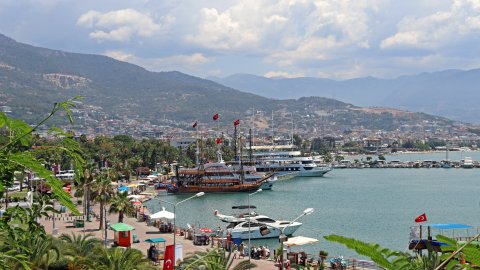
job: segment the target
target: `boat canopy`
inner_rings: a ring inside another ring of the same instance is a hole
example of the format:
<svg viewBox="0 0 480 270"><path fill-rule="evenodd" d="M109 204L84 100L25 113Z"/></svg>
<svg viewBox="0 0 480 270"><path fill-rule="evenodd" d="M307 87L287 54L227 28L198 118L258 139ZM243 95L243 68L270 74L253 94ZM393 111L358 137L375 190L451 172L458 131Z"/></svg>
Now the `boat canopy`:
<svg viewBox="0 0 480 270"><path fill-rule="evenodd" d="M429 225L431 228L442 229L440 230L447 229L467 229L472 228L472 226L463 224L431 224Z"/></svg>
<svg viewBox="0 0 480 270"><path fill-rule="evenodd" d="M252 205L248 206L250 205L241 205L237 206L232 206L232 209L256 209L256 206Z"/></svg>

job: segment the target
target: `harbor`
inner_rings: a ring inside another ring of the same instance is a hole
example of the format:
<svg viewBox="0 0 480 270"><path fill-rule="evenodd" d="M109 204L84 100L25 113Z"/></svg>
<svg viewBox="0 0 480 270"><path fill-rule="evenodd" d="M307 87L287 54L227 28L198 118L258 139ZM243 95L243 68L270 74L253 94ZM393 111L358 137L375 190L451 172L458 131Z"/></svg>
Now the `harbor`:
<svg viewBox="0 0 480 270"><path fill-rule="evenodd" d="M291 249L317 255L320 250L328 250L330 254L354 257L358 255L342 246L322 239L323 235L336 234L376 243L395 250L403 250L407 248L410 226L415 224L413 219L420 211L429 214L429 221L437 223L459 222L477 227L479 206L477 193L479 170L435 170L425 169L411 170L393 169L391 170L334 170L321 178L297 178L276 182L271 191L263 191L251 196L250 203L257 206L257 212L278 219L292 219L300 212L307 207L315 208L315 212L300 221L304 224L293 234L319 239L318 243ZM242 193L232 194L208 194L177 208L179 226L187 226L216 228L226 225L213 216L215 210L228 214L232 213L231 205L247 204L248 194ZM170 208L154 198L144 204L154 213L163 207ZM254 246L264 245L278 247L278 239L251 240ZM159 198L167 199L173 202L180 201L187 196L164 195ZM463 200L457 200L460 193Z"/></svg>

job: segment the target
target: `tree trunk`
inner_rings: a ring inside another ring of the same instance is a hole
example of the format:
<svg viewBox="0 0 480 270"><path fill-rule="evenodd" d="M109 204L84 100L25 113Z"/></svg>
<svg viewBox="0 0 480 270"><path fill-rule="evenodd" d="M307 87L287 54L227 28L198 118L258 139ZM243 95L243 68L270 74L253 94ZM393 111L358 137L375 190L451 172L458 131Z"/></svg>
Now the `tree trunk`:
<svg viewBox="0 0 480 270"><path fill-rule="evenodd" d="M102 230L103 229L104 213L104 203L102 202L100 202L100 217L99 230Z"/></svg>
<svg viewBox="0 0 480 270"><path fill-rule="evenodd" d="M119 216L118 221L119 223L123 223L123 218L124 216L123 211L119 211Z"/></svg>

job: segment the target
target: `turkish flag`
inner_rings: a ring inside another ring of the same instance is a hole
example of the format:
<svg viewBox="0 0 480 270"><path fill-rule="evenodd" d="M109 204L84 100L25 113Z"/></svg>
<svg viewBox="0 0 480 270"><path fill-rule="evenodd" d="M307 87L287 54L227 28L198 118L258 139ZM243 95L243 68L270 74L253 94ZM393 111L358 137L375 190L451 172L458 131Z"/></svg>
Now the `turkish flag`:
<svg viewBox="0 0 480 270"><path fill-rule="evenodd" d="M198 123L197 124L197 120L192 126L192 128L196 128Z"/></svg>
<svg viewBox="0 0 480 270"><path fill-rule="evenodd" d="M222 142L222 138L217 138L216 140L216 144L221 144Z"/></svg>
<svg viewBox="0 0 480 270"><path fill-rule="evenodd" d="M417 222L418 223L427 221L426 213L424 213L415 218L415 222Z"/></svg>
<svg viewBox="0 0 480 270"><path fill-rule="evenodd" d="M167 245L165 250L164 259L163 269L166 270L173 270L175 265L175 261L174 256L175 256L174 251L174 245Z"/></svg>
<svg viewBox="0 0 480 270"><path fill-rule="evenodd" d="M234 126L236 126L240 124L240 119L238 119L233 122Z"/></svg>
<svg viewBox="0 0 480 270"><path fill-rule="evenodd" d="M214 121L218 120L219 116L219 114L217 113L213 115L213 119Z"/></svg>

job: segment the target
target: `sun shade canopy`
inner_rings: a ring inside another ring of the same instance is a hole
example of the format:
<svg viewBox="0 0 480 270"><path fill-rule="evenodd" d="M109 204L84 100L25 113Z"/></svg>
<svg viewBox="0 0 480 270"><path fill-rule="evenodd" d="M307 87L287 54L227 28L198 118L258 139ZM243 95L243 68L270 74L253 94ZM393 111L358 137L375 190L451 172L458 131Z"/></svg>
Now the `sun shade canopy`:
<svg viewBox="0 0 480 270"><path fill-rule="evenodd" d="M167 241L163 238L151 238L146 240L143 242L154 243L160 243L165 242Z"/></svg>
<svg viewBox="0 0 480 270"><path fill-rule="evenodd" d="M111 229L115 231L131 231L135 229L133 226L123 223L115 223L117 224L110 225Z"/></svg>
<svg viewBox="0 0 480 270"><path fill-rule="evenodd" d="M444 230L442 229L467 229L472 228L472 226L463 224L430 224L429 226L432 228Z"/></svg>

